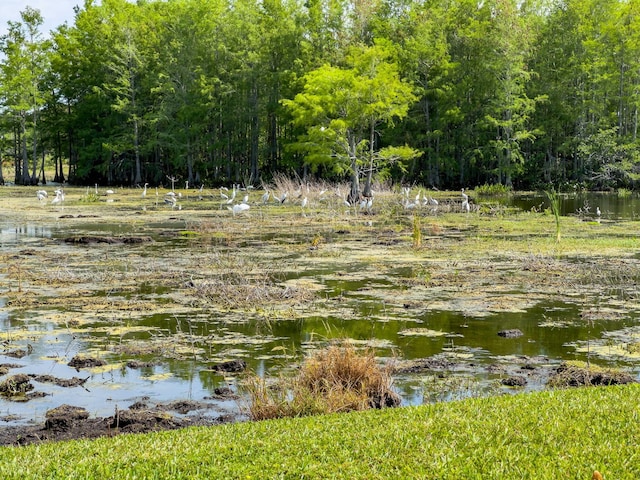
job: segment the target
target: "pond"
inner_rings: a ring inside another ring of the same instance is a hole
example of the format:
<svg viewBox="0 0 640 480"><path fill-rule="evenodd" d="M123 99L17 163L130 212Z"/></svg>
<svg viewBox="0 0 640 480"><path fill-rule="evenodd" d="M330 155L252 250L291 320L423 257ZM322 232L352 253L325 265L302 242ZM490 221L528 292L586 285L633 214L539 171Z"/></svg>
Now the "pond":
<svg viewBox="0 0 640 480"><path fill-rule="evenodd" d="M394 385L405 405L482 395L543 389L551 371L565 360L588 360L604 366L622 367L639 376L638 355L624 346L639 342L639 306L633 278L640 270L632 255L624 257L626 277L620 278L616 254L595 265L589 253L539 253L550 244L532 248L531 242L550 236L549 229L531 233L528 248L517 242L496 244L482 214L423 214L424 246L412 249L412 216L400 210L392 195L376 214L363 215L315 200L307 213L294 204L287 209L253 204L249 214L235 217L216 201L184 200L181 211L147 204L141 211L136 191L127 192L128 200L115 205L84 205L81 190L69 192L64 210L34 205L25 214L5 215L0 219L0 245L6 266L2 274L0 326L5 356L0 363L11 365L10 373L87 379L82 385L71 388L34 380L35 390L43 394L28 401L0 398L0 415L7 425L42 421L47 410L62 404L84 407L93 415L104 416L143 400L158 404L184 399L209 402L205 415L239 415L247 399L216 394L224 388L242 394L242 374L221 372L215 367L228 360L243 360L250 371L271 378L294 373L304 356L336 340L347 339L360 348L373 348L380 362L395 366ZM573 215L579 208L601 206L603 220L616 221L635 219L638 199L587 195L563 199L563 211ZM529 213L544 200L535 196L511 197L510 206L535 216L535 222L550 222L542 213ZM149 237L149 242L76 244L65 240L82 237ZM104 359L107 365L78 369L67 365L77 354ZM526 377L526 386L516 389L502 385L501 380L510 376ZM443 368L415 369L415 361L435 358ZM503 338L499 331L521 331L517 338ZM593 228L576 222L576 229Z"/></svg>

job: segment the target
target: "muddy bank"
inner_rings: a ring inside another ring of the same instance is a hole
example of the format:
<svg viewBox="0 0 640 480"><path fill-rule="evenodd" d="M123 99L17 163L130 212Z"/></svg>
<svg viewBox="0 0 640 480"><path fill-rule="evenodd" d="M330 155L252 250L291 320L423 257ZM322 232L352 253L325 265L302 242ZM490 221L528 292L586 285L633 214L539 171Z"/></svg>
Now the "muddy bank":
<svg viewBox="0 0 640 480"><path fill-rule="evenodd" d="M241 419L240 415L226 414L211 414L212 407L209 403L184 400L162 404L153 405L145 401L137 402L126 410L116 410L112 416L97 418L90 418L90 414L86 409L65 404L47 411L43 425L6 427L0 427L0 445L24 445L43 442L95 438L130 433L146 433L156 431L170 430L195 426L210 426L237 421Z"/></svg>

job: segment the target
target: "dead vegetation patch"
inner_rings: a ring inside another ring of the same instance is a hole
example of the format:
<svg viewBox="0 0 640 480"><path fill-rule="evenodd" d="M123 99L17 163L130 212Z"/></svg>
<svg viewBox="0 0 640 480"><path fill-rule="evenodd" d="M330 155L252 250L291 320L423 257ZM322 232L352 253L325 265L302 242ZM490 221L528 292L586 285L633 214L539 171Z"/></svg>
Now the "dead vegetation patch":
<svg viewBox="0 0 640 480"><path fill-rule="evenodd" d="M291 285L280 285L270 278L254 279L247 277L225 276L217 279L189 282L196 296L212 303L228 308L246 308L273 303L291 303L295 304L307 302L315 298L315 293L307 288Z"/></svg>
<svg viewBox="0 0 640 480"><path fill-rule="evenodd" d="M282 379L274 385L268 385L265 380L255 375L248 378L247 385L250 396L249 412L252 419L259 420L272 418L289 417L400 406L400 398L391 388L391 369L382 367L377 363L373 351L369 350L360 355L351 344L330 346L315 353L305 360L297 376L292 379Z"/></svg>
<svg viewBox="0 0 640 480"><path fill-rule="evenodd" d="M7 397L24 396L29 391L33 390L34 386L30 382L29 376L25 374L16 374L8 378L1 383L0 384L0 394Z"/></svg>
<svg viewBox="0 0 640 480"><path fill-rule="evenodd" d="M580 362L563 362L549 379L548 386L556 388L569 387L594 386L604 386L636 383L634 377L628 373L617 369L606 369L594 365L590 365Z"/></svg>

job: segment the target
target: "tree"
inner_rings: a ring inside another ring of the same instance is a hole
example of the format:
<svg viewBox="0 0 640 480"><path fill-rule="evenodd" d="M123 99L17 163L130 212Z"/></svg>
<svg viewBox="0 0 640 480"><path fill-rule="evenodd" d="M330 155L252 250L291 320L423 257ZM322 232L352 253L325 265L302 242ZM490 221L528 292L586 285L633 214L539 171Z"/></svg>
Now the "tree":
<svg viewBox="0 0 640 480"><path fill-rule="evenodd" d="M40 109L44 103L44 95L42 91L42 81L47 69L49 42L42 39L39 28L43 23L42 15L38 10L27 6L21 13L22 22L9 22L9 32L0 40L0 49L5 57L0 64L0 96L3 106L18 120L19 130L17 134L20 138L21 165L16 158L16 183L29 184L37 184L38 138L38 125ZM28 147L28 125L31 125L32 159L32 174L29 175Z"/></svg>
<svg viewBox="0 0 640 480"><path fill-rule="evenodd" d="M396 161L399 155L386 156L377 146L378 134L377 127L381 125L392 125L395 120L405 117L410 105L417 100L412 85L400 78L396 64L390 61L390 48L380 45L372 47L354 47L347 59L348 67L342 68L325 65L305 75L303 91L290 100L284 100L283 103L292 115L294 124L304 129L296 142L292 144L293 150L307 153L306 161L313 165L328 164L338 173L348 173L351 180L351 189L348 199L352 204L360 198L360 168L367 164L367 180L364 191L365 196L370 196L371 176L378 162L384 159ZM397 152L406 158L415 155L413 148Z"/></svg>

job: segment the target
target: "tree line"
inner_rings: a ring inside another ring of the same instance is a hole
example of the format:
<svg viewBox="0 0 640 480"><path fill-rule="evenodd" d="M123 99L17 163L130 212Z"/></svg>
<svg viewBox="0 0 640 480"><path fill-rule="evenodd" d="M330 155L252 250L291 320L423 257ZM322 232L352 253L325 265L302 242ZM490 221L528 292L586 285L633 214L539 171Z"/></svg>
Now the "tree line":
<svg viewBox="0 0 640 480"><path fill-rule="evenodd" d="M40 30L44 21L39 11L27 6L0 41L0 162L14 166L16 184L37 184L52 180L74 184L157 185L178 178L192 185L233 183L258 184L278 174L333 180L352 179L352 195L358 196L362 180L366 196L374 179L448 188L496 183L521 189L553 184L559 188L634 188L639 180L638 108L640 104L640 1L632 0L140 0L133 4L125 0L87 0L76 10L73 24L61 25L48 36ZM47 161L55 165L55 179L44 178Z"/></svg>

